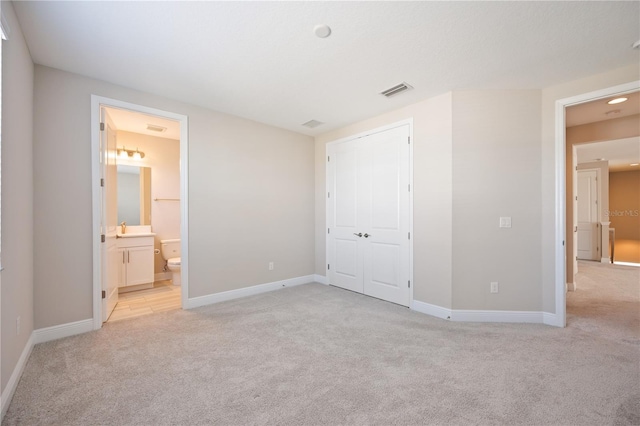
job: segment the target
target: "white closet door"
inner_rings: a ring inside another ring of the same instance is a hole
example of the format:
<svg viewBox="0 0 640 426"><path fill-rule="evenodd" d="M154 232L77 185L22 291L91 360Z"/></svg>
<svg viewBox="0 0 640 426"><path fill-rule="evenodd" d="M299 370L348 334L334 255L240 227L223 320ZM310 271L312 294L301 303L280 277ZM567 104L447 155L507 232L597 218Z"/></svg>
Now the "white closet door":
<svg viewBox="0 0 640 426"><path fill-rule="evenodd" d="M408 306L410 297L409 283L410 271L409 209L410 204L409 191L409 147L408 142L409 132L408 125L369 136L363 143L366 148L368 167L363 168L369 176L362 181L368 181L367 191L363 191L367 198L366 203L368 209L362 214L362 226L368 238L363 238L363 278L364 294Z"/></svg>
<svg viewBox="0 0 640 426"><path fill-rule="evenodd" d="M328 191L327 217L328 231L327 239L328 279L330 284L407 306L410 299L409 279L410 275L410 249L409 230L410 196L409 187L410 153L408 141L410 126L405 125L357 139L328 145L327 187Z"/></svg>
<svg viewBox="0 0 640 426"><path fill-rule="evenodd" d="M329 263L328 276L331 284L353 291L363 293L363 288L360 267L362 253L358 243L359 237L355 235L358 231L358 201L360 197L358 181L358 146L354 143L341 143L329 147L328 154L329 161L327 178L328 198L328 259Z"/></svg>

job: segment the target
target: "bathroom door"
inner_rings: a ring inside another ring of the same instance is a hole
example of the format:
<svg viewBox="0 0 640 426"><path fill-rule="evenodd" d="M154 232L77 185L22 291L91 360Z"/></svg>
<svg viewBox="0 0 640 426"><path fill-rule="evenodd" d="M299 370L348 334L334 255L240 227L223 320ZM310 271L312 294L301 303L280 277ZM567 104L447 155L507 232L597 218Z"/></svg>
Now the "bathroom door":
<svg viewBox="0 0 640 426"><path fill-rule="evenodd" d="M101 123L104 123L104 127L100 134L103 179L102 210L102 232L105 238L101 251L102 267L102 288L103 292L102 307L102 322L107 321L118 301L118 266L119 260L116 237L117 231L117 167L116 162L117 152L116 129L105 109L101 107Z"/></svg>

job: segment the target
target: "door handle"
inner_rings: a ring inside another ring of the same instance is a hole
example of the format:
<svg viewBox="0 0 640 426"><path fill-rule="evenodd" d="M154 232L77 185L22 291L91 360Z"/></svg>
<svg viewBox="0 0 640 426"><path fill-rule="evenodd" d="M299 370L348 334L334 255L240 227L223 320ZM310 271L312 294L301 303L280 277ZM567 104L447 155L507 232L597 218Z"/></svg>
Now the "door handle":
<svg viewBox="0 0 640 426"><path fill-rule="evenodd" d="M372 235L365 233L364 236L366 238L367 238Z"/></svg>
<svg viewBox="0 0 640 426"><path fill-rule="evenodd" d="M361 233L354 233L353 235L360 237L362 237L363 234Z"/></svg>

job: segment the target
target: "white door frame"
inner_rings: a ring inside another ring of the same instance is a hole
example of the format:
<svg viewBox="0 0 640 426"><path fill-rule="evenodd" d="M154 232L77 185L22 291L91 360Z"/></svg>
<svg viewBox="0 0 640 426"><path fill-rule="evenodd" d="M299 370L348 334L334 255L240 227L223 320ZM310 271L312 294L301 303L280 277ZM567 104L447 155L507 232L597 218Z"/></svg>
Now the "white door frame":
<svg viewBox="0 0 640 426"><path fill-rule="evenodd" d="M414 249L413 214L414 187L413 176L413 148L414 144L413 127L413 117L397 122L369 130L329 142L325 145L325 154L327 150L326 146L358 139L373 134L382 132L405 125L409 125L409 135L410 139L409 150L409 182L411 190L409 194L409 230L411 237L409 243L410 258L409 261L409 278L411 282L410 291L409 308L413 307L415 281L414 280ZM325 229L329 227L329 205L325 200ZM329 260L329 243L328 238L325 238L325 259ZM328 173L326 173L327 166L325 163L325 194L330 190L328 187Z"/></svg>
<svg viewBox="0 0 640 426"><path fill-rule="evenodd" d="M562 327L566 327L566 248L565 243L566 229L566 131L565 108L570 106L618 95L638 91L640 87L640 80L557 100L555 105L555 223L554 251L555 255L555 320L547 323Z"/></svg>
<svg viewBox="0 0 640 426"><path fill-rule="evenodd" d="M100 107L106 107L127 110L156 116L180 122L180 201L181 223L180 227L181 235L181 276L182 280L181 291L181 305L183 310L187 304L189 279L188 278L188 172L188 116L95 95L91 95L91 120L92 186L93 246L93 326L94 330L102 328L102 301L101 294L102 286L101 279L102 275L100 258L101 258L100 216L102 191L100 185L101 172L100 167Z"/></svg>

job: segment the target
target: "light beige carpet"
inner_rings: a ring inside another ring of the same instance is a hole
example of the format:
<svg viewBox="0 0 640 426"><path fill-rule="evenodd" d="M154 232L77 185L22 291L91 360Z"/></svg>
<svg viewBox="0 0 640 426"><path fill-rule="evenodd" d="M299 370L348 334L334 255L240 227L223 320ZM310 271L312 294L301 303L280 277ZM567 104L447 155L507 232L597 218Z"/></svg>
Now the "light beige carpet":
<svg viewBox="0 0 640 426"><path fill-rule="evenodd" d="M321 284L310 284L188 311L167 312L107 324L99 331L35 346L3 424L8 425L60 425L306 425L375 424L380 425L465 424L596 425L640 424L640 377L638 328L630 329L613 338L596 327L573 326L563 329L543 325L455 323L430 317L396 305ZM580 314L574 313L570 322L580 323Z"/></svg>

